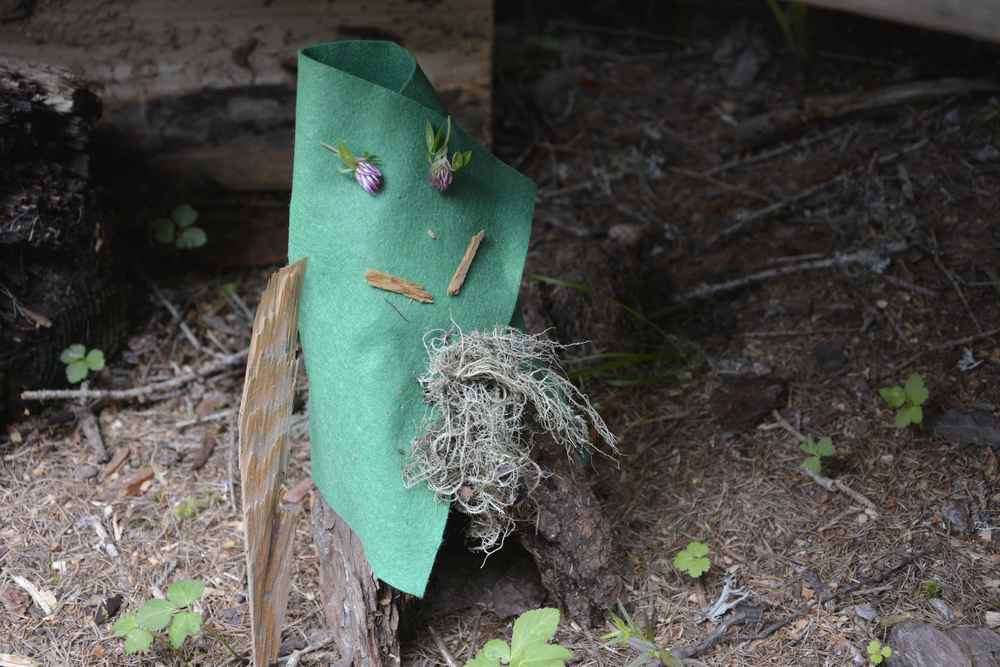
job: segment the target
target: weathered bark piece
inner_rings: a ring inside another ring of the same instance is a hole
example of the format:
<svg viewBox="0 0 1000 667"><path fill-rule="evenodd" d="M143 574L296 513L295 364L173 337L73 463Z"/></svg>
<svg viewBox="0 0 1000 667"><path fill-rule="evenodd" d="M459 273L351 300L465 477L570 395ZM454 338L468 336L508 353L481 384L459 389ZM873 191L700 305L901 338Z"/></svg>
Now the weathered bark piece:
<svg viewBox="0 0 1000 667"><path fill-rule="evenodd" d="M397 42L412 51L458 121L475 136L488 137L492 64L493 6L491 0L437 0L433 2L345 0L329 3L306 0L185 0L166 4L158 0L66 0L54 3L29 3L32 9L19 20L0 22L0 53L30 61L71 66L102 87L108 125L123 135L122 140L151 158L175 182L215 185L224 190L265 191L290 190L297 51L308 44L341 39L383 39Z"/></svg>
<svg viewBox="0 0 1000 667"><path fill-rule="evenodd" d="M583 468L570 462L561 448L549 445L540 463L554 474L539 484L532 495L536 511L524 519L517 532L523 545L534 558L545 587L579 624L593 627L604 623L606 611L612 607L618 598L622 583L616 571L616 556L610 522L587 480Z"/></svg>
<svg viewBox="0 0 1000 667"><path fill-rule="evenodd" d="M950 667L973 667L972 661L959 644L944 631L932 625L915 621L906 621L893 627L886 642L891 648L894 654L885 663L890 667L942 667L946 665Z"/></svg>
<svg viewBox="0 0 1000 667"><path fill-rule="evenodd" d="M994 2L984 2L980 0L803 0L808 4L857 13L877 18L915 25L935 30L957 33L994 41L1000 41L1000 5Z"/></svg>
<svg viewBox="0 0 1000 667"><path fill-rule="evenodd" d="M290 583L293 529L303 504L281 501L288 460L288 430L293 408L297 362L297 325L299 297L306 260L302 260L272 275L258 307L248 356L246 376L239 417L241 483L253 652L255 667L269 667L277 660Z"/></svg>
<svg viewBox="0 0 1000 667"><path fill-rule="evenodd" d="M463 257L455 271L447 289L448 295L455 296L459 294L485 234L485 230L482 230L471 238Z"/></svg>
<svg viewBox="0 0 1000 667"><path fill-rule="evenodd" d="M124 281L116 279L113 263L114 234L99 200L89 181L89 145L92 130L100 114L100 100L65 70L0 57L0 422L12 411L21 389L65 383L64 368L58 356L70 344L81 343L111 355L124 337L126 297Z"/></svg>
<svg viewBox="0 0 1000 667"><path fill-rule="evenodd" d="M388 667L401 665L398 631L399 627L401 594L390 586L376 579L368 563L360 539L326 502L319 493L315 493L313 508L313 532L320 569L320 589L327 626L335 635L334 643L340 656L332 667Z"/></svg>
<svg viewBox="0 0 1000 667"><path fill-rule="evenodd" d="M365 275L366 282L373 287L402 295L422 303L433 303L433 296L420 285L411 282L405 279L378 270L368 269Z"/></svg>

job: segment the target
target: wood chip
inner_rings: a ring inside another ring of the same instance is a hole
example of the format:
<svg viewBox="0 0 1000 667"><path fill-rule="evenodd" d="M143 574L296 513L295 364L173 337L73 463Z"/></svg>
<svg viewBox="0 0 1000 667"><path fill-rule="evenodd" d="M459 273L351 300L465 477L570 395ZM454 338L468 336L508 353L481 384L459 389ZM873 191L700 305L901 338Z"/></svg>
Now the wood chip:
<svg viewBox="0 0 1000 667"><path fill-rule="evenodd" d="M458 295L464 283L471 265L477 253L479 247L485 235L485 230L482 230L471 238L467 247L465 253L452 278L447 289L448 294L452 296Z"/></svg>
<svg viewBox="0 0 1000 667"><path fill-rule="evenodd" d="M23 577L16 575L12 577L13 582L21 588L31 597L35 604L39 607L46 617L51 616L58 603L54 594L46 590L40 589Z"/></svg>
<svg viewBox="0 0 1000 667"><path fill-rule="evenodd" d="M145 491L144 484L153 478L155 473L152 466L145 466L122 480L121 489L122 495L129 496L141 496Z"/></svg>
<svg viewBox="0 0 1000 667"><path fill-rule="evenodd" d="M104 468L103 477L106 479L119 470L123 464L127 461L131 453L130 449L127 447L120 447L115 450L111 460Z"/></svg>
<svg viewBox="0 0 1000 667"><path fill-rule="evenodd" d="M376 288L396 293L423 303L433 303L433 296L421 286L396 276L380 271L370 269L366 271L365 277L368 284Z"/></svg>
<svg viewBox="0 0 1000 667"><path fill-rule="evenodd" d="M4 653L0 653L0 667L40 667L40 663L28 657Z"/></svg>

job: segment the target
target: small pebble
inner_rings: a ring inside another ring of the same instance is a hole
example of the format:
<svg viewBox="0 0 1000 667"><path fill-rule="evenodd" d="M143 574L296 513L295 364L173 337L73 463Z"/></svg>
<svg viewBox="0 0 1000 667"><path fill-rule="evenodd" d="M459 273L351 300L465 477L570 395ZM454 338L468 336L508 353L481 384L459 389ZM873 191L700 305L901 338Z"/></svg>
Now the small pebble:
<svg viewBox="0 0 1000 667"><path fill-rule="evenodd" d="M873 621L877 619L879 615L875 609L869 605L856 605L854 608L855 615L866 621Z"/></svg>
<svg viewBox="0 0 1000 667"><path fill-rule="evenodd" d="M955 612L942 600L939 598L933 598L929 600L930 606L935 609L944 620L949 623L955 623L957 619Z"/></svg>

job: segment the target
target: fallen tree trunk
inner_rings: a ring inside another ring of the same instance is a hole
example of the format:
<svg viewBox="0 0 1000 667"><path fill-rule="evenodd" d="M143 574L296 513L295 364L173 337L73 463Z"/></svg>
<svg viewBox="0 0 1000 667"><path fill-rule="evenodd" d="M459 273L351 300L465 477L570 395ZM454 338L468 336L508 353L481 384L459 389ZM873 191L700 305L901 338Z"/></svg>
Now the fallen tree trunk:
<svg viewBox="0 0 1000 667"><path fill-rule="evenodd" d="M64 382L64 367L59 358L63 349L76 342L111 354L124 336L126 295L120 281L115 280L112 227L89 178L89 147L91 132L102 108L97 97L64 70L0 58L0 185L0 422L13 410L17 395L22 389Z"/></svg>

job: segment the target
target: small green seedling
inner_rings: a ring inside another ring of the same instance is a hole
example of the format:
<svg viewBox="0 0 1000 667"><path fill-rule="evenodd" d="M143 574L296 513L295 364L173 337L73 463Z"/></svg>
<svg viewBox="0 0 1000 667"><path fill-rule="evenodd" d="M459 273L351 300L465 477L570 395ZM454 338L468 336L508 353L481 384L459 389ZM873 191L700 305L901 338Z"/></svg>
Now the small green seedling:
<svg viewBox="0 0 1000 667"><path fill-rule="evenodd" d="M809 470L818 475L822 473L822 459L834 455L834 450L831 437L823 436L818 441L808 436L800 443L800 449L809 456L803 461L803 465Z"/></svg>
<svg viewBox="0 0 1000 667"><path fill-rule="evenodd" d="M119 619L112 628L114 635L125 639L125 653L131 654L148 652L152 645L157 633L167 630L169 645L175 650L179 650L187 638L197 636L202 631L203 615L199 612L190 611L190 606L202 596L206 583L196 580L178 580L168 588L166 599L151 599L136 611Z"/></svg>
<svg viewBox="0 0 1000 667"><path fill-rule="evenodd" d="M60 359L66 366L66 378L72 384L76 384L87 378L88 374L92 371L96 372L102 370L105 366L105 360L103 352L98 349L87 350L83 344L72 344L62 352Z"/></svg>
<svg viewBox="0 0 1000 667"><path fill-rule="evenodd" d="M878 640L872 640L867 646L867 650L869 661L871 665L879 665L886 659L890 657L893 653L892 649L888 646L883 646Z"/></svg>
<svg viewBox="0 0 1000 667"><path fill-rule="evenodd" d="M572 651L557 644L549 643L553 638L558 627L560 616L559 609L543 608L524 612L514 623L511 643L496 639L488 641L473 659L465 663L465 667L498 667L502 664L511 667L565 667L566 661L572 658Z"/></svg>
<svg viewBox="0 0 1000 667"><path fill-rule="evenodd" d="M685 549L677 553L673 560L674 567L694 578L699 577L710 569L711 562L708 557L709 549L708 545L700 542L690 542Z"/></svg>
<svg viewBox="0 0 1000 667"><path fill-rule="evenodd" d="M187 496L178 503L175 508L175 513L179 519L192 519L198 516L204 510L211 506L211 499L192 496Z"/></svg>
<svg viewBox="0 0 1000 667"><path fill-rule="evenodd" d="M154 239L161 244L172 245L180 249L192 249L204 246L207 241L207 235L203 229L195 225L199 216L198 212L188 204L181 204L172 211L170 217L157 219L152 224L152 228Z"/></svg>
<svg viewBox="0 0 1000 667"><path fill-rule="evenodd" d="M608 641L637 651L639 654L632 662L628 663L628 667L655 664L659 663L662 667L682 667L682 663L668 650L658 646L655 641L655 636L651 627L641 628L623 611L623 616L612 614L610 622L612 630L601 637L602 641Z"/></svg>
<svg viewBox="0 0 1000 667"><path fill-rule="evenodd" d="M912 373L902 387L898 385L879 389L879 394L891 408L896 409L895 422L897 427L904 428L912 424L923 424L923 407L930 395L922 377L919 373Z"/></svg>
<svg viewBox="0 0 1000 667"><path fill-rule="evenodd" d="M787 45L801 62L809 61L813 53L810 37L809 14L809 7L803 2L789 2L783 6L775 0L766 0L781 30Z"/></svg>
<svg viewBox="0 0 1000 667"><path fill-rule="evenodd" d="M929 580L923 583L923 590L924 594L929 600L934 599L941 598L942 594L940 585L937 581Z"/></svg>

